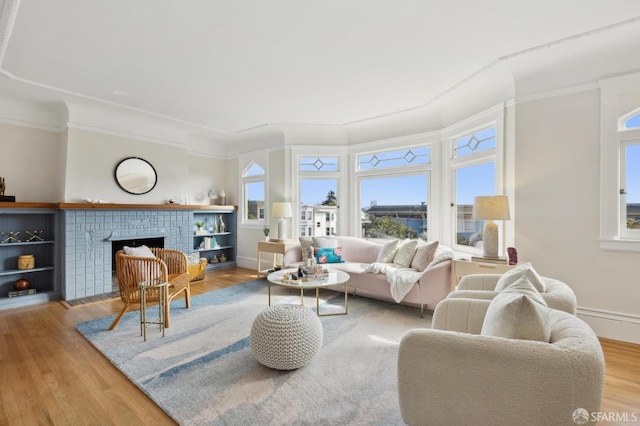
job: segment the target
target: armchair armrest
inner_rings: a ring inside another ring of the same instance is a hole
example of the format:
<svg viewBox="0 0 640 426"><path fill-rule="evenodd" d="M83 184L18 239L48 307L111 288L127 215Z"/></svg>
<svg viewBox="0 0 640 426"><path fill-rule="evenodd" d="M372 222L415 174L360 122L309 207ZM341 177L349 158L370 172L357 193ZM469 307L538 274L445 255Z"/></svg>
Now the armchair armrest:
<svg viewBox="0 0 640 426"><path fill-rule="evenodd" d="M176 274L181 274L188 273L188 261L187 257L185 253L179 250L162 248L151 248L152 252L160 259L166 264L168 273L169 275Z"/></svg>
<svg viewBox="0 0 640 426"><path fill-rule="evenodd" d="M437 330L452 331L476 334L480 334L486 313L491 300L472 299L464 298L448 298L441 301L436 307L434 311L432 323L432 328Z"/></svg>
<svg viewBox="0 0 640 426"><path fill-rule="evenodd" d="M496 285L498 281L502 274L474 274L462 277L456 289L459 290L494 290Z"/></svg>

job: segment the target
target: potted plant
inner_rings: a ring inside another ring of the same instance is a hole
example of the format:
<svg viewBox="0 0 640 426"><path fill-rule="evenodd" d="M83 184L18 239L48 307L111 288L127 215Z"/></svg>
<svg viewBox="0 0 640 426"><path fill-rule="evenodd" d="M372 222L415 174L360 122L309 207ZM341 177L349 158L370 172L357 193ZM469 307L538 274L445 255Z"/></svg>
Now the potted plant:
<svg viewBox="0 0 640 426"><path fill-rule="evenodd" d="M205 224L204 222L200 221L199 221L195 223L195 224L197 228L197 233L201 233L203 232L203 228Z"/></svg>
<svg viewBox="0 0 640 426"><path fill-rule="evenodd" d="M268 236L270 232L270 227L268 226L264 226L263 231L265 239L265 241L269 241L269 237Z"/></svg>

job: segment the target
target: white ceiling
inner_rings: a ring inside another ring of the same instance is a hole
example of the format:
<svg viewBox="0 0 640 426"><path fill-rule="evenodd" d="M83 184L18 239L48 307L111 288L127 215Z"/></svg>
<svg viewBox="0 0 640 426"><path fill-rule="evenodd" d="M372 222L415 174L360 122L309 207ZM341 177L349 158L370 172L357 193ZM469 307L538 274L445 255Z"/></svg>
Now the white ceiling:
<svg viewBox="0 0 640 426"><path fill-rule="evenodd" d="M639 69L640 37L635 37L640 23L640 3L636 0L336 0L314 1L303 0L239 1L207 0L33 0L5 1L1 24L2 46L0 52L0 95L32 97L51 102L68 99L100 100L230 134L268 123L347 124L422 106L463 85L470 78L494 67L507 64L514 79L519 78L541 88L551 75L562 81L560 69L568 56L581 65L571 72L585 80ZM615 56L604 61L598 53L614 51ZM574 79L561 84L582 83Z"/></svg>

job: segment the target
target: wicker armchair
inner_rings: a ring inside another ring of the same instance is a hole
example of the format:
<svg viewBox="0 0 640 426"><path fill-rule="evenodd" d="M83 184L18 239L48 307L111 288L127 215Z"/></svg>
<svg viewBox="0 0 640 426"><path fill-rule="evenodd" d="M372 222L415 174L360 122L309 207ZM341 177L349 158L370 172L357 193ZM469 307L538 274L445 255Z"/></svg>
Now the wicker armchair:
<svg viewBox="0 0 640 426"><path fill-rule="evenodd" d="M190 278L187 267L187 256L181 251L172 249L150 248L156 257L142 257L125 255L122 249L116 253L116 270L121 300L126 304L110 326L108 330L113 330L127 311L130 305L140 303L140 291L138 284L145 281L165 281L169 283L166 294L164 318L165 327L170 327L170 302L184 291L186 307L190 308ZM158 301L158 291L148 291L146 301Z"/></svg>

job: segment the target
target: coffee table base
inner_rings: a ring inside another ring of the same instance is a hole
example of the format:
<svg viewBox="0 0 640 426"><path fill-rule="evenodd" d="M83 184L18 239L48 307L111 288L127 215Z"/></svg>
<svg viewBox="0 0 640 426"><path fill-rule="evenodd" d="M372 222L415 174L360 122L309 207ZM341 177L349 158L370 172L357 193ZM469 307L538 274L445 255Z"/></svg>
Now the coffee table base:
<svg viewBox="0 0 640 426"><path fill-rule="evenodd" d="M320 287L315 287L316 293L316 313L319 317L323 316L327 316L348 315L348 290L347 281L344 284L344 303L345 307L344 312L332 313L327 313L323 314L320 312L319 293ZM271 306L271 282L267 280L268 286L268 306ZM300 288L301 305L304 306L304 289Z"/></svg>

